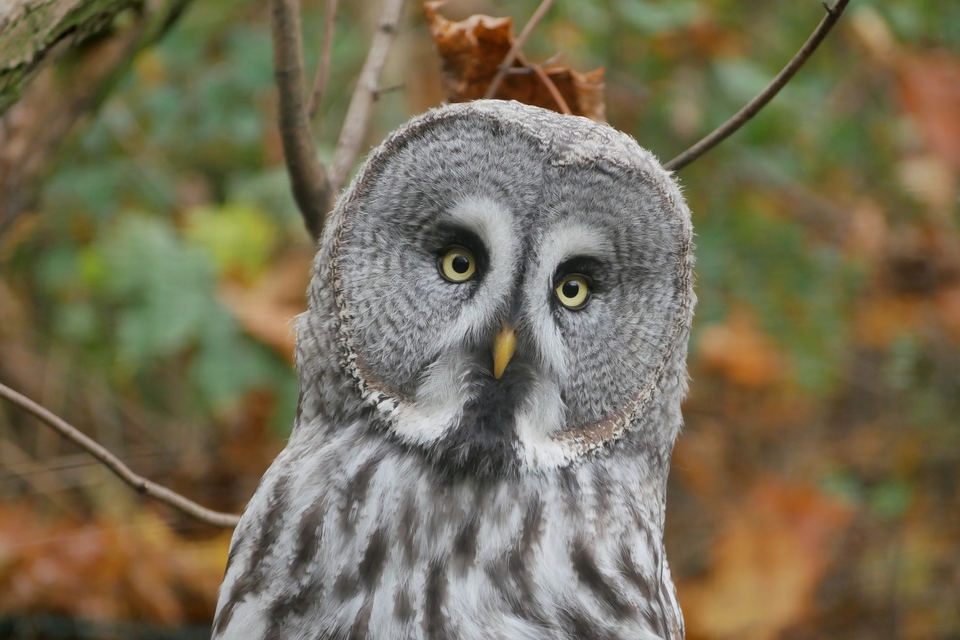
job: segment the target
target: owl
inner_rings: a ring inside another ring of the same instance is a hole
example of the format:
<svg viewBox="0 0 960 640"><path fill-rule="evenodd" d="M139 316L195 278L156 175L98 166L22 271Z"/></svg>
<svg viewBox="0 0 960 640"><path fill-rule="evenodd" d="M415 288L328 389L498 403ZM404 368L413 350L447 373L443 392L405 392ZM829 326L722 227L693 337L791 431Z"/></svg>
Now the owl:
<svg viewBox="0 0 960 640"><path fill-rule="evenodd" d="M490 100L445 106L410 120L373 151L327 220L314 266L307 311L296 321L299 410L288 444L266 473L235 530L213 629L216 640L263 639L682 639L683 623L663 546L666 479L687 386L686 351L694 303L691 215L673 178L630 137L602 124L512 102Z"/></svg>

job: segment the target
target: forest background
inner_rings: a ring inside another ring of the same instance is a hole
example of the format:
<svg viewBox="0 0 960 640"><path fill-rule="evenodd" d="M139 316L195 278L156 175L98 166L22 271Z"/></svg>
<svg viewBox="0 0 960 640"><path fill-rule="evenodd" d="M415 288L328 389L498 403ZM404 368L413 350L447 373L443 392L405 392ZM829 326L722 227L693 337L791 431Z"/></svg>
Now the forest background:
<svg viewBox="0 0 960 640"><path fill-rule="evenodd" d="M690 352L691 386L684 431L677 444L668 498L667 547L691 639L959 638L960 623L960 4L930 0L854 0L836 29L780 96L731 139L678 174L695 217L698 306ZM239 512L288 433L297 402L290 319L302 310L313 246L291 197L278 134L267 3L232 0L178 1L148 5L173 9L130 38L142 15L127 10L40 72L0 121L0 381L37 400L110 448L140 473L215 509ZM140 498L103 468L25 413L0 402L0 636L23 638L205 638L226 559L230 532L201 525L162 505ZM666 161L741 108L784 65L824 13L820 3L711 0L558 0L523 47L527 58L587 70L605 66L605 118ZM364 150L394 127L444 100L438 56L421 6L408 2L381 81ZM379 2L342 2L336 22L328 87L315 122L320 157L329 160L378 18ZM450 0L440 13L457 21L480 12L527 22L537 1ZM311 75L322 46L323 2L302 3L307 66ZM0 61L9 62L10 42L0 35Z"/></svg>

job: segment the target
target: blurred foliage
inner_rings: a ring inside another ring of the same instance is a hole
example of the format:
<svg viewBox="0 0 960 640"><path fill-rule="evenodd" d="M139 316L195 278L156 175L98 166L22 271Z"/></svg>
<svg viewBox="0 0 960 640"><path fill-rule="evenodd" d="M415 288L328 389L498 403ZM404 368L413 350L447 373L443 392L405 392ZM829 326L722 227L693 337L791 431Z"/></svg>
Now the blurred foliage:
<svg viewBox="0 0 960 640"><path fill-rule="evenodd" d="M668 546L692 638L956 638L960 632L960 497L960 239L958 217L960 90L960 59L960 4L929 0L856 0L833 34L786 89L739 133L679 174L695 218L699 304L691 351L692 391L668 501ZM126 426L109 442L132 456L146 449L154 477L227 508L239 509L292 423L297 391L291 362L289 321L301 308L312 249L289 194L275 123L269 31L263 2L196 1L162 43L139 56L131 72L90 122L68 141L43 188L42 202L0 241L1 302L23 308L21 328L2 339L32 346L41 371L64 382L43 386L47 398L92 433L117 412ZM541 61L562 51L564 64L576 69L607 68L607 119L667 160L741 108L787 62L823 14L820 2L732 2L728 0L560 0L524 48L529 59ZM367 140L372 146L397 124L442 100L438 64L420 8L411 5L381 84L400 89L381 94ZM333 52L332 78L317 120L319 154L329 160L377 15L375 2L341 3ZM69 453L0 412L1 436L36 457L3 480L6 496L78 491L72 481L39 486L31 473L70 473L35 466ZM521 26L539 2L450 1L442 10L452 20L478 13L513 16ZM318 58L322 2L303 3L308 67ZM169 622L198 621L197 616L127 606L118 615ZM44 611L42 589L34 599L6 600L4 611ZM35 371L29 357L4 363L0 375ZM99 480L83 490L97 523ZM10 535L0 543L0 559L20 549ZM178 521L179 535L205 535ZM98 616L96 608L55 612Z"/></svg>

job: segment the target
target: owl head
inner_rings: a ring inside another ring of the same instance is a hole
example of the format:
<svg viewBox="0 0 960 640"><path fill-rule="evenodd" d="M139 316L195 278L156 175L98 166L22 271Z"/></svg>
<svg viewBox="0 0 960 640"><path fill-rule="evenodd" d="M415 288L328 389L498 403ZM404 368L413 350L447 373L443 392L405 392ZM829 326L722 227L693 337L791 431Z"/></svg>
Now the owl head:
<svg viewBox="0 0 960 640"><path fill-rule="evenodd" d="M314 415L325 414L330 425L363 420L448 474L488 477L556 469L589 455L600 455L624 439L667 459L680 425L679 404L686 389L686 346L693 306L690 214L672 177L630 137L599 123L508 101L480 101L443 107L412 120L375 149L337 205L325 228L310 290L310 309L298 321L302 430Z"/></svg>

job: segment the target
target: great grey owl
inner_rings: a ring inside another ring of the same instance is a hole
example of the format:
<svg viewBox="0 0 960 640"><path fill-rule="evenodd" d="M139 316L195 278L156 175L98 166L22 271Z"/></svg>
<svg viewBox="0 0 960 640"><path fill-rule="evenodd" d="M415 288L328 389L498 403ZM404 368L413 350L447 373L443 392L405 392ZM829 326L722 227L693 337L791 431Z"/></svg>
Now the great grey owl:
<svg viewBox="0 0 960 640"><path fill-rule="evenodd" d="M300 407L289 443L264 476L235 531L214 625L216 639L450 638L477 639L683 638L683 623L663 548L666 479L687 382L685 359L693 306L690 214L672 177L631 138L605 125L511 102L482 101L446 106L412 119L374 150L336 206L324 230L309 292L309 308L297 321L297 360L300 382Z"/></svg>

